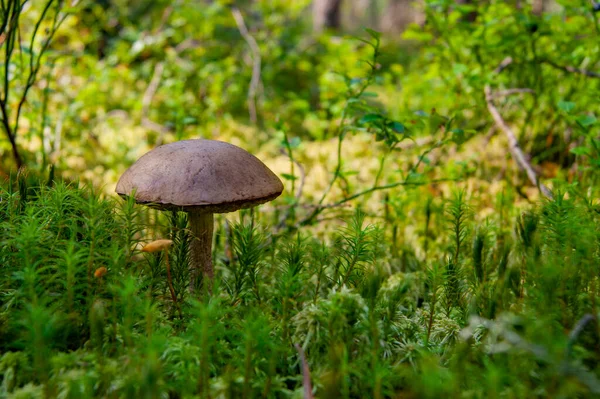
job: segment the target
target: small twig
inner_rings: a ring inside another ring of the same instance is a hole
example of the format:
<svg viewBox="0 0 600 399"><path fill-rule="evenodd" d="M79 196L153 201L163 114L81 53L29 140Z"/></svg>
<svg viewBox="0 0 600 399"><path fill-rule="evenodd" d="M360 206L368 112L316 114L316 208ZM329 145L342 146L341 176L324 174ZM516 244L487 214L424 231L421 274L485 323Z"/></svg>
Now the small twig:
<svg viewBox="0 0 600 399"><path fill-rule="evenodd" d="M509 149L512 155L520 169L525 171L531 183L538 187L543 194L548 198L552 199L552 195L549 189L544 184L540 182L537 175L518 143L518 141L514 133L505 121L496 107L493 102L493 95L490 88L488 84L484 88L488 110L492 116L497 126L503 131L509 142Z"/></svg>
<svg viewBox="0 0 600 399"><path fill-rule="evenodd" d="M419 186L436 183L454 181L459 180L454 178L443 178L441 179L436 179L425 181L417 182L419 181L413 182L405 180L400 182L396 182L384 185L375 186L352 195L327 206L320 206L323 207L337 207L366 194L371 193L377 191L385 190L402 186Z"/></svg>
<svg viewBox="0 0 600 399"><path fill-rule="evenodd" d="M252 72L252 76L248 92L248 105L251 123L257 123L257 108L256 99L258 87L260 83L261 65L261 60L260 49L254 37L250 34L240 11L237 7L233 7L231 11L240 33L249 46L252 54L253 65Z"/></svg>
<svg viewBox="0 0 600 399"><path fill-rule="evenodd" d="M156 141L157 146L158 145L162 144L165 135L173 130L156 122L155 122L149 118L149 112L152 101L159 87L163 72L164 72L164 62L158 62L155 66L153 74L149 84L144 93L142 99L141 121L141 125L146 128L158 132L159 136Z"/></svg>
<svg viewBox="0 0 600 399"><path fill-rule="evenodd" d="M280 229L284 227L286 221L289 217L294 208L298 206L299 201L302 196L305 184L306 177L305 170L302 164L301 164L296 160L290 157L290 159L297 167L299 171L300 176L300 180L299 185L296 191L294 203L290 206L288 206L288 210L280 217L279 222L277 228Z"/></svg>
<svg viewBox="0 0 600 399"><path fill-rule="evenodd" d="M486 135L484 136L483 145L484 148L488 145L492 138L497 132L497 127L494 123L494 125L491 125Z"/></svg>
<svg viewBox="0 0 600 399"><path fill-rule="evenodd" d="M225 232L224 249L224 253L227 260L227 265L233 265L234 260L233 249L233 234L231 226L229 220L225 219L224 228Z"/></svg>
<svg viewBox="0 0 600 399"><path fill-rule="evenodd" d="M300 178L300 180L298 188L295 197L296 201L297 201L301 198L305 184L306 177L305 170L302 164L300 164L297 160L293 160L294 164L298 167Z"/></svg>
<svg viewBox="0 0 600 399"><path fill-rule="evenodd" d="M172 5L165 7L165 8L161 17L160 23L153 32L159 32L163 30L174 10L174 7Z"/></svg>
<svg viewBox="0 0 600 399"><path fill-rule="evenodd" d="M158 132L159 132L159 136L156 140L156 145L161 145L164 139L165 135L172 131L172 129L159 123L155 122L146 117L141 119L141 124L144 128Z"/></svg>
<svg viewBox="0 0 600 399"><path fill-rule="evenodd" d="M569 339L565 351L565 360L568 360L572 354L573 346L579 337L582 332L589 323L593 322L597 322L597 318L593 315L588 313L583 316L576 324L573 329L569 334Z"/></svg>
<svg viewBox="0 0 600 399"><path fill-rule="evenodd" d="M314 212L297 224L299 226L309 225L314 219L313 215L314 213L318 214L321 210L329 208L337 208L346 204L346 203L364 195L377 191L385 190L403 186L422 186L428 184L453 181L459 180L455 178L444 178L440 179L436 179L425 181L415 181L413 182L405 180L384 185L375 186L364 190L330 204L304 205L313 208L319 212Z"/></svg>
<svg viewBox="0 0 600 399"><path fill-rule="evenodd" d="M446 181L455 181L458 179L440 179L421 182L415 182L409 181L412 174L419 168L426 156L434 150L442 145L445 141L436 141L432 146L419 155L417 162L410 167L405 179L403 181L382 185L377 185L377 182L370 188L346 197L341 200L326 206L323 205L324 196L322 196L312 212L295 226L295 228L311 224L316 217L326 208L336 207L346 203L359 197L377 191L389 189L401 186L419 186L431 183ZM331 189L331 183L330 185L327 190ZM337 159L341 159L339 155Z"/></svg>
<svg viewBox="0 0 600 399"><path fill-rule="evenodd" d="M531 89L527 88L514 88L512 89L502 90L494 92L493 94L494 98L501 97L509 96L514 94L527 93L535 93L535 91Z"/></svg>
<svg viewBox="0 0 600 399"><path fill-rule="evenodd" d="M513 58L509 56L504 59L503 60L494 71L494 73L498 74L500 73L513 62Z"/></svg>
<svg viewBox="0 0 600 399"><path fill-rule="evenodd" d="M414 139L402 141L396 145L396 150L408 150L415 147L421 147L425 145L427 145L434 141L435 137L431 136L425 136L427 137L422 137Z"/></svg>
<svg viewBox="0 0 600 399"><path fill-rule="evenodd" d="M549 60L543 60L542 62L547 64L552 67L556 69L562 70L562 71L576 74L580 74L589 77L596 78L600 78L600 73L587 70L583 69L576 68L572 66L565 66L559 65Z"/></svg>
<svg viewBox="0 0 600 399"><path fill-rule="evenodd" d="M489 85L485 85L484 90L487 107L496 125L503 131L509 142L509 149L512 155L520 169L525 171L531 183L540 189L540 190L547 198L552 199L552 193L544 184L540 182L538 176L520 147L515 134L503 118L493 101L495 96ZM495 72L499 73L512 62L512 57L508 57L503 60L499 67L496 68Z"/></svg>
<svg viewBox="0 0 600 399"><path fill-rule="evenodd" d="M200 47L201 43L201 42L195 39L187 38L189 39L186 39L180 43L175 47L175 52L178 54L183 52L189 49L194 49Z"/></svg>
<svg viewBox="0 0 600 399"><path fill-rule="evenodd" d="M67 113L70 111L69 107L66 111L62 113L60 117L59 117L55 126L54 133L54 138L53 147L50 156L51 161L57 162L60 156L61 148L62 135L64 123L67 117Z"/></svg>
<svg viewBox="0 0 600 399"><path fill-rule="evenodd" d="M310 372L308 364L306 360L304 352L302 348L299 344L293 344L298 352L302 366L303 381L304 395L304 399L313 399L314 397L312 391L312 386L310 376Z"/></svg>
<svg viewBox="0 0 600 399"><path fill-rule="evenodd" d="M175 307L179 314L180 318L182 318L182 314L181 309L177 300L177 299L172 282L172 276L171 274L169 261L168 254L168 247L165 251L165 257L166 265L167 277L168 285L172 300Z"/></svg>
<svg viewBox="0 0 600 399"><path fill-rule="evenodd" d="M273 209L289 209L290 207L294 207L303 209L312 210L316 208L327 209L334 208L338 208L342 206L347 206L349 207L351 205L340 205L332 203L333 204L317 204L309 203L301 204L297 203L299 204L287 205L281 205L274 207L270 208Z"/></svg>
<svg viewBox="0 0 600 399"><path fill-rule="evenodd" d="M158 62L155 66L152 77L149 84L144 93L142 100L142 115L147 117L152 100L158 89L162 75L164 71L164 62Z"/></svg>

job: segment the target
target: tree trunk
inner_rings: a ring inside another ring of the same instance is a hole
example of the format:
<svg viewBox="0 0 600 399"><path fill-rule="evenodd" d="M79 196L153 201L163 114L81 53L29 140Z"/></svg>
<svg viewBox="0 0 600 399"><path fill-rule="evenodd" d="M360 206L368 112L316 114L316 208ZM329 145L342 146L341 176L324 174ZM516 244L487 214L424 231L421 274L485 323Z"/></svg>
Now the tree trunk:
<svg viewBox="0 0 600 399"><path fill-rule="evenodd" d="M541 15L545 10L546 9L547 1L545 0L534 0L534 1L532 5L532 10L533 14L537 15Z"/></svg>
<svg viewBox="0 0 600 399"><path fill-rule="evenodd" d="M350 4L350 19L349 23L352 30L361 29L365 27L368 27L375 30L379 30L379 14L376 0L356 0Z"/></svg>
<svg viewBox="0 0 600 399"><path fill-rule="evenodd" d="M325 29L339 29L341 25L341 6L342 0L314 0L313 7L313 28L315 32L320 32Z"/></svg>
<svg viewBox="0 0 600 399"><path fill-rule="evenodd" d="M414 22L418 22L419 16L411 5L414 0L390 0L386 8L381 21L381 30L388 32L403 32L409 24Z"/></svg>

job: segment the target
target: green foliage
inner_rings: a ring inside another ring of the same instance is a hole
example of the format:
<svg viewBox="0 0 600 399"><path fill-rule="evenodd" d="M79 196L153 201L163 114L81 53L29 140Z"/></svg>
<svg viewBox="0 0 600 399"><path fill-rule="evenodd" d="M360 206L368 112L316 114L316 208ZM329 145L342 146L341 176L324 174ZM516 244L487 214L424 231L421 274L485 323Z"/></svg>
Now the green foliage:
<svg viewBox="0 0 600 399"><path fill-rule="evenodd" d="M428 109L434 106L439 112L448 113L457 110L456 119L463 129L478 129L489 124L487 105L482 94L486 84L499 91L516 88L531 89L530 93L499 97L501 112L505 120L518 131L520 144L532 154L534 163L550 162L566 166L576 162L581 171L595 169L597 154L595 138L598 132L596 99L598 94L598 18L588 1L558 1L561 7L554 7L552 12L536 14L528 3L516 8L511 2L480 1L461 6L452 1L423 1L422 9L428 22L425 27L414 27L405 33L405 38L424 44L424 52L416 58L414 65L426 79L413 81L407 77L405 95L411 96L413 106ZM511 61L498 73L493 73L509 56ZM421 95L425 89L429 95ZM573 148L575 142L581 143Z"/></svg>
<svg viewBox="0 0 600 399"><path fill-rule="evenodd" d="M307 34L306 1L192 2L101 0L68 7L65 1L33 1L0 8L4 22L0 45L4 82L0 103L10 115L1 116L5 132L0 147L0 397L83 397L262 398L302 397L309 379L315 398L588 397L600 394L599 315L600 215L598 201L598 16L587 1L560 1L560 7L538 16L528 3L428 1L419 3L427 20L403 35L421 47L415 49L370 29L354 38ZM216 274L212 293L191 294L188 250L192 239L185 213L148 211L130 199L107 198L97 185L109 190L122 169L148 149L166 141L200 137L228 140L258 152L285 180L286 190L280 201L237 217L216 217L213 256ZM507 161L509 150L498 127L492 127L485 87L493 91L495 104L535 171L553 189L544 200ZM168 252L140 253L141 244L156 238L172 239ZM23 155L23 168L11 174L15 147ZM260 77L253 69L260 59Z"/></svg>
<svg viewBox="0 0 600 399"><path fill-rule="evenodd" d="M302 391L300 362L292 344L300 344L306 355L314 389L321 397L395 397L398 393L428 397L457 394L535 395L586 394L599 390L598 357L595 348L600 339L595 325L599 243L598 216L573 186L554 193L554 199L542 202L515 219L516 243L508 240L496 248L490 242L496 233L492 223L474 230L472 242L466 238L473 209L464 191L456 191L445 212L433 207L447 223L430 227L446 240L430 246L429 257L448 260L418 266L418 270L396 273L390 267L394 262L381 230L366 222L365 213L357 211L344 228L331 232L323 242L297 232L270 240L258 226L259 219L232 225L232 263L219 264L224 283L216 283L214 295L198 300L188 296L184 270L188 242L184 215L174 213L152 229L169 231L175 241L169 253L180 310L178 314L167 291L165 255L138 256L135 237L145 231L140 213L132 213L128 203L102 199L90 189L59 183L50 188L38 185L22 187L23 199L14 186L2 188L1 287L2 352L0 363L1 388L6 395L103 396L111 392L125 396L183 395L249 397L277 397ZM93 275L101 264L108 270L101 278ZM563 331L574 328L570 336Z"/></svg>
<svg viewBox="0 0 600 399"><path fill-rule="evenodd" d="M251 291L256 301L261 302L260 287L260 282L259 278L262 259L265 251L265 237L251 224L246 225L240 224L233 227L232 246L234 257L233 261L229 266L231 277L225 280L226 287L234 303L244 299L240 295Z"/></svg>

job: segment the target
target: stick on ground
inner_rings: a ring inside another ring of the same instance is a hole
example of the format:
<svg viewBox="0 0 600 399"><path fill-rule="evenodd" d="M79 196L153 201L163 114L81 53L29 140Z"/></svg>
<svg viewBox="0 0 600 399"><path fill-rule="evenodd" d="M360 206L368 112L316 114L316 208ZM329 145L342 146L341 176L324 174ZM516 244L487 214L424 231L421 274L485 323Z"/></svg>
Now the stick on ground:
<svg viewBox="0 0 600 399"><path fill-rule="evenodd" d="M498 109L494 103L494 98L498 95L493 93L489 85L485 85L484 90L487 107L495 123L505 135L508 139L510 151L519 168L525 171L531 183L538 187L542 194L552 200L552 193L544 184L540 182L537 174L529 162L525 154L519 145L517 138L513 131L503 118ZM512 62L512 58L507 57L494 72L499 73ZM506 90L505 93L522 92L526 92L525 88L518 91L513 90Z"/></svg>

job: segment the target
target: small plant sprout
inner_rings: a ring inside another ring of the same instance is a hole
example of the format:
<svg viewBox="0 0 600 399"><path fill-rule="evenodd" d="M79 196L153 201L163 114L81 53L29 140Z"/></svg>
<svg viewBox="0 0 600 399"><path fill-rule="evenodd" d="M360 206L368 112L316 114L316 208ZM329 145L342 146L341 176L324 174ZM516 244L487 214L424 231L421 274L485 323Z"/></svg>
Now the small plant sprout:
<svg viewBox="0 0 600 399"><path fill-rule="evenodd" d="M121 177L115 191L122 196L134 196L137 202L162 210L175 210L187 212L190 227L193 237L190 249L191 255L190 270L191 274L190 291L197 286L201 270L204 277L209 280L209 288L214 275L212 259L212 245L214 222L213 214L231 212L244 208L249 208L273 200L283 192L283 185L280 179L256 157L244 150L231 144L212 140L186 140L160 146L144 155L129 168Z"/></svg>

